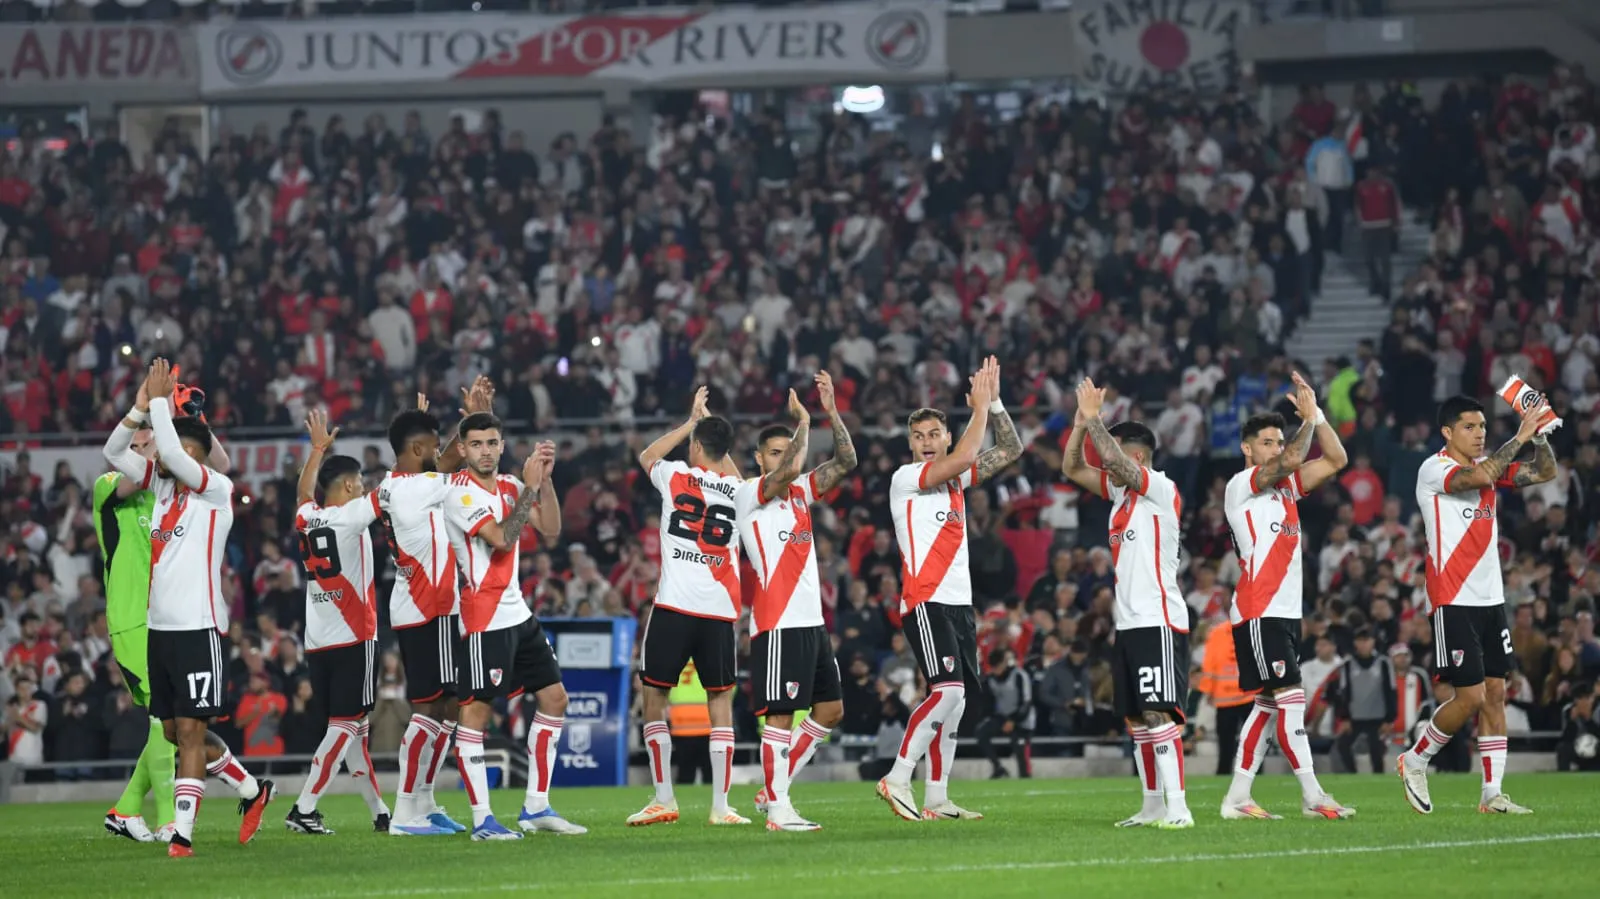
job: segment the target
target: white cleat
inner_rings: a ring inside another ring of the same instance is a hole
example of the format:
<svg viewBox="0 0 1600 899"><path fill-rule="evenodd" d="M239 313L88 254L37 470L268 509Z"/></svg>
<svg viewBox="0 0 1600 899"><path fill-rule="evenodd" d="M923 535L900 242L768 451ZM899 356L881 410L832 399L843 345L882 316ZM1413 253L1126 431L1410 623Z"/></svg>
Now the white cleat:
<svg viewBox="0 0 1600 899"><path fill-rule="evenodd" d="M1420 814L1431 814L1432 808L1427 777L1428 768L1425 762L1413 763L1407 762L1412 754L1408 751L1399 756L1397 763L1397 770L1403 783L1407 801Z"/></svg>
<svg viewBox="0 0 1600 899"><path fill-rule="evenodd" d="M1232 803L1225 803L1221 808L1221 819L1226 820L1281 820L1281 816L1271 813L1249 798L1240 802Z"/></svg>
<svg viewBox="0 0 1600 899"><path fill-rule="evenodd" d="M1151 814L1141 811L1140 813L1116 823L1115 826L1119 828L1134 828L1155 825L1165 817L1165 810L1163 809Z"/></svg>
<svg viewBox="0 0 1600 899"><path fill-rule="evenodd" d="M149 829L142 816L122 816L112 810L105 815L104 826L107 833L111 835L122 836L137 842L147 843L156 841L156 837Z"/></svg>
<svg viewBox="0 0 1600 899"><path fill-rule="evenodd" d="M984 816L980 813L965 809L947 800L941 804L923 809L921 815L924 820L982 820Z"/></svg>
<svg viewBox="0 0 1600 899"><path fill-rule="evenodd" d="M170 822L158 828L154 833L155 838L158 842L170 844L177 832L175 823Z"/></svg>
<svg viewBox="0 0 1600 899"><path fill-rule="evenodd" d="M1169 811L1166 817L1153 825L1156 829L1167 830L1175 830L1188 829L1194 827L1194 818L1188 809Z"/></svg>
<svg viewBox="0 0 1600 899"><path fill-rule="evenodd" d="M1356 809L1343 806L1329 794L1324 793L1316 799L1303 802L1303 816L1310 818L1322 818L1332 820L1339 820L1351 818L1356 815Z"/></svg>
<svg viewBox="0 0 1600 899"><path fill-rule="evenodd" d="M920 821L921 817L918 812L915 798L909 784L897 784L884 777L876 785L877 796L888 804L897 816L907 821Z"/></svg>
<svg viewBox="0 0 1600 899"><path fill-rule="evenodd" d="M569 821L548 808L537 813L530 813L524 810L519 813L518 825L521 830L528 833L545 832L563 835L582 835L588 832L587 828Z"/></svg>
<svg viewBox="0 0 1600 899"><path fill-rule="evenodd" d="M752 823L750 819L740 815L731 806L721 812L712 812L708 821L709 825L718 826L748 825Z"/></svg>
<svg viewBox="0 0 1600 899"><path fill-rule="evenodd" d="M1488 801L1480 803L1479 809L1480 813L1493 814L1508 814L1523 815L1532 814L1533 810L1522 806L1513 801L1506 794L1502 793Z"/></svg>
<svg viewBox="0 0 1600 899"><path fill-rule="evenodd" d="M667 823L675 823L679 821L680 815L677 804L675 800L668 803L652 802L640 811L629 816L626 820L627 826L636 827Z"/></svg>
<svg viewBox="0 0 1600 899"><path fill-rule="evenodd" d="M773 803L768 805L767 814L766 829L770 831L797 832L817 831L821 829L820 825L806 819L799 815L792 805L786 804L781 805Z"/></svg>

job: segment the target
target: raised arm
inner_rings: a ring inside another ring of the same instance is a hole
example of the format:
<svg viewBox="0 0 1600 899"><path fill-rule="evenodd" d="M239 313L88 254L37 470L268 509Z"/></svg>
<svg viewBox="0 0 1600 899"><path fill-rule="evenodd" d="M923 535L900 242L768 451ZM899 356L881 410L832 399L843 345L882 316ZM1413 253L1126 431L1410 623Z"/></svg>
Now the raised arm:
<svg viewBox="0 0 1600 899"><path fill-rule="evenodd" d="M1303 423L1293 436L1287 440L1283 450L1277 457L1260 466L1250 481L1251 490L1258 493L1273 489L1280 481L1300 470L1305 463L1311 442L1318 429L1317 420L1324 417L1316 406L1314 392L1311 396L1309 406L1302 405L1305 401L1298 387L1288 395ZM1341 443L1338 450L1343 454L1343 448Z"/></svg>
<svg viewBox="0 0 1600 899"><path fill-rule="evenodd" d="M1083 421L1082 429L1093 443L1101 458L1103 470L1112 482L1125 489L1133 489L1139 486L1143 480L1139 465L1126 455L1116 440L1109 432L1100 414L1103 401L1104 388L1096 388L1091 379L1085 378L1077 388L1079 414ZM1095 491L1100 492L1097 485Z"/></svg>
<svg viewBox="0 0 1600 899"><path fill-rule="evenodd" d="M1102 498L1106 498L1103 488L1101 469L1088 465L1083 450L1088 431L1080 406L1062 456L1061 470L1064 477L1086 490Z"/></svg>
<svg viewBox="0 0 1600 899"><path fill-rule="evenodd" d="M158 456L162 464L178 481L196 491L204 490L207 480L205 467L187 454L175 428L171 396L174 380L169 363L163 358L157 358L152 362L146 384L148 394L152 397L149 403L153 436Z"/></svg>
<svg viewBox="0 0 1600 899"><path fill-rule="evenodd" d="M1292 397L1298 411L1307 424L1302 426L1302 430L1311 427L1322 454L1319 458L1303 463L1298 470L1301 489L1308 494L1332 478L1348 464L1348 455L1336 430L1328 421L1318 406L1315 392L1297 371L1292 376L1296 389ZM1278 483L1274 480L1266 483Z"/></svg>
<svg viewBox="0 0 1600 899"><path fill-rule="evenodd" d="M138 430L146 427L149 417L149 406L147 385L142 383L138 391L134 408L119 423L112 431L103 448L103 455L116 471L126 477L117 484L117 497L124 498L148 486L147 477L151 471L151 461L132 450L132 441Z"/></svg>
<svg viewBox="0 0 1600 899"><path fill-rule="evenodd" d="M998 364L995 366L993 391L989 407L989 416L994 430L995 446L982 452L977 459L977 482L984 482L1019 459L1023 449L1019 434L1014 423L1004 408L1000 397Z"/></svg>
<svg viewBox="0 0 1600 899"><path fill-rule="evenodd" d="M542 473L538 481L529 485L533 492L533 504L535 511L532 517L534 527L548 545L553 545L559 539L562 525L560 500L551 478L556 457L556 444L551 441L542 441L536 447L534 455L539 460Z"/></svg>
<svg viewBox="0 0 1600 899"><path fill-rule="evenodd" d="M707 415L705 404L708 391L707 387L701 387L696 392L690 415L687 421L650 443L640 454L638 460L640 465L647 473L679 445L690 436L696 423Z"/></svg>
<svg viewBox="0 0 1600 899"><path fill-rule="evenodd" d="M970 379L968 402L972 413L965 431L950 452L930 464L922 480L926 484L939 484L959 478L961 474L976 465L987 427L989 407L995 396L994 389L998 382L998 361L990 356Z"/></svg>
<svg viewBox="0 0 1600 899"><path fill-rule="evenodd" d="M478 375L469 389L462 388L462 406L459 411L463 418L474 413L492 411L494 394L493 382L484 375ZM457 433L452 435L437 457L436 466L440 472L453 472L459 468L464 458L464 447L461 442L460 435ZM417 408L422 411L427 411L430 405L425 394L417 393Z"/></svg>
<svg viewBox="0 0 1600 899"><path fill-rule="evenodd" d="M813 491L819 497L836 489L843 481L847 473L854 469L858 463L857 453L850 434L837 408L831 376L825 370L815 376L823 409L829 416L834 445L834 454L832 458L818 466L811 474Z"/></svg>
<svg viewBox="0 0 1600 899"><path fill-rule="evenodd" d="M1531 441L1535 448L1535 456L1531 464L1525 464L1518 467L1512 478L1514 486L1519 488L1547 482L1555 478L1557 471L1556 459L1546 436L1536 434Z"/></svg>
<svg viewBox="0 0 1600 899"><path fill-rule="evenodd" d="M477 530L476 535L500 552L509 551L517 545L524 529L541 503L546 467L541 454L545 444L541 444L525 461L522 472L524 485L511 512L501 521L486 520ZM553 532L547 533L542 526L539 533L551 541L560 535L559 506L557 505ZM551 465L554 457L554 445L549 443Z"/></svg>
<svg viewBox="0 0 1600 899"><path fill-rule="evenodd" d="M330 433L327 427L327 414L319 408L315 408L308 412L306 423L310 440L309 455L300 475L297 485L297 505L314 501L319 472L327 453L331 448L338 432L337 427Z"/></svg>
<svg viewBox="0 0 1600 899"><path fill-rule="evenodd" d="M1446 480L1445 487L1448 493L1473 492L1498 485L1524 446L1536 436L1540 418L1548 406L1542 402L1530 406L1522 417L1517 433L1490 456L1474 465L1456 467ZM1536 459L1526 483L1516 483L1522 479L1523 470L1520 466L1513 477L1513 484L1518 487L1539 483L1554 477L1555 461L1546 441L1546 445L1541 451L1548 459ZM1540 464L1547 466L1548 476L1540 477Z"/></svg>
<svg viewBox="0 0 1600 899"><path fill-rule="evenodd" d="M787 494L790 486L801 474L808 450L810 416L792 388L789 392L788 411L798 422L789 445L779 460L776 471L761 478L761 502L765 503Z"/></svg>

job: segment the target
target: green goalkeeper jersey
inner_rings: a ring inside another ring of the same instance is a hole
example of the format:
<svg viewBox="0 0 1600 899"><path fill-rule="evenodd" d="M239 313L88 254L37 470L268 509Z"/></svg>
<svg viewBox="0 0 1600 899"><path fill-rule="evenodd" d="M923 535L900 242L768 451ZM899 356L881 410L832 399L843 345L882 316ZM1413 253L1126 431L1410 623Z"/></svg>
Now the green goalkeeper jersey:
<svg viewBox="0 0 1600 899"><path fill-rule="evenodd" d="M124 499L116 497L116 486L125 476L117 472L107 472L95 481L93 492L93 512L96 531L103 558L108 629L112 635L146 625L148 620L148 598L152 558L152 549L149 535L155 500L152 491L141 490Z"/></svg>

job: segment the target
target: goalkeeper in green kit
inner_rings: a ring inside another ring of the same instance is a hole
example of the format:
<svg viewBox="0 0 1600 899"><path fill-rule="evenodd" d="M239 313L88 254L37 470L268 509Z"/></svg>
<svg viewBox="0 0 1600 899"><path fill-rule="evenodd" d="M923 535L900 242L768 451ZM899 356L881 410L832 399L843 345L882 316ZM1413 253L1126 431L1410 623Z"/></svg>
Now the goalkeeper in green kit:
<svg viewBox="0 0 1600 899"><path fill-rule="evenodd" d="M155 497L138 482L112 470L96 479L93 489L93 517L103 560L107 621L114 655L135 705L148 709L147 620L152 557L150 534ZM103 820L106 832L142 842L169 842L174 829L175 746L164 737L161 723L152 717L147 740L124 792ZM181 384L174 392L174 406L196 416L205 402L203 391ZM147 427L135 434L131 448L149 461L154 455L153 434ZM142 815L146 792L154 792L160 828L152 832ZM227 455L216 442L211 463L220 471L228 470Z"/></svg>

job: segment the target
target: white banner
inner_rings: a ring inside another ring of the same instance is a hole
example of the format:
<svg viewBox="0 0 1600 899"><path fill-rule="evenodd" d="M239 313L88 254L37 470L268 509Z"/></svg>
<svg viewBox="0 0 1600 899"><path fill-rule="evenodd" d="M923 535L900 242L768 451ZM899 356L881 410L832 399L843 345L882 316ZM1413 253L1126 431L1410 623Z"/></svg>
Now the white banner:
<svg viewBox="0 0 1600 899"><path fill-rule="evenodd" d="M308 440L304 437L261 440L224 441L232 466L231 475L237 484L248 485L252 492L258 492L265 482L278 478L295 479L308 452ZM98 446L29 449L31 470L50 483L56 465L63 460L68 462L75 476L85 485L110 468ZM340 438L336 440L335 451L366 462L365 452L370 446L378 451L381 465L391 465L393 457L383 436ZM8 471L15 468L15 453L7 452L0 459L0 465ZM292 506L294 498L290 496L281 498Z"/></svg>
<svg viewBox="0 0 1600 899"><path fill-rule="evenodd" d="M1080 77L1089 88L1113 95L1145 93L1157 87L1194 91L1203 95L1219 93L1234 80L1238 62L1233 49L1236 32L1251 23L1251 0L1079 0L1072 12L1080 60Z"/></svg>
<svg viewBox="0 0 1600 899"><path fill-rule="evenodd" d="M378 85L453 80L546 77L603 77L661 84L714 77L730 84L751 76L793 75L816 81L938 77L946 74L946 18L942 3L859 3L770 10L719 7L669 8L578 16L520 15L493 13L459 16L336 18L283 21L208 22L197 27L202 93L213 95L260 88Z"/></svg>

